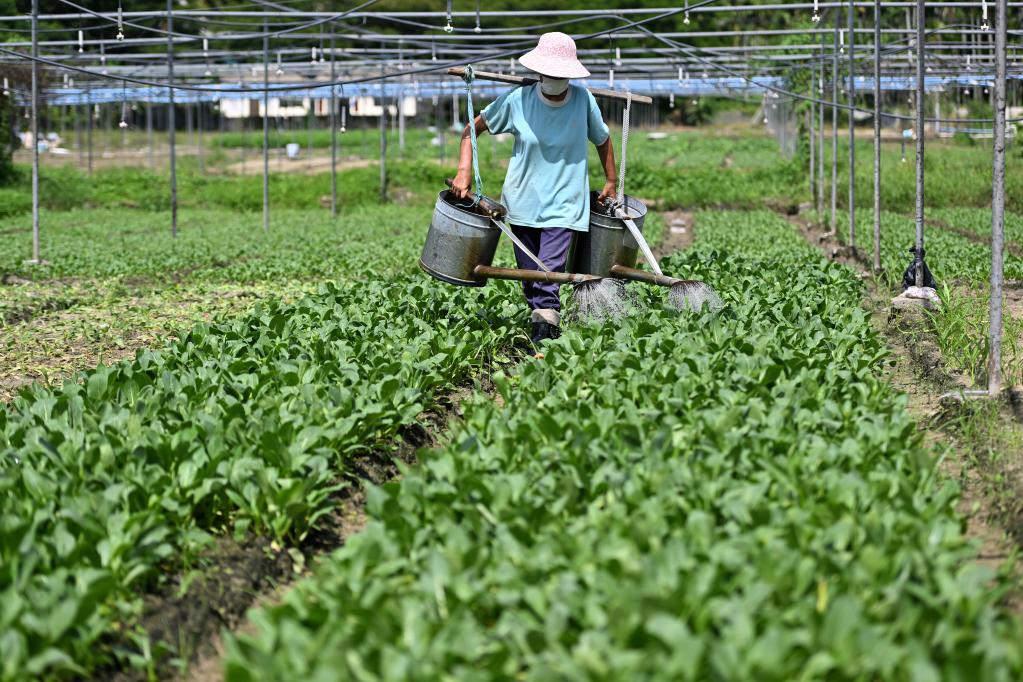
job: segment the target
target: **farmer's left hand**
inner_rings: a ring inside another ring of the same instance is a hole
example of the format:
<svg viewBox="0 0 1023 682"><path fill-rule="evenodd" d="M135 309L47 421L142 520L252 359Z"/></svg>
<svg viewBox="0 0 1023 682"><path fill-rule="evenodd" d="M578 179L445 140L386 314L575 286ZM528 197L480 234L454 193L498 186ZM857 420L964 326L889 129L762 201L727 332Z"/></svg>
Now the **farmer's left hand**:
<svg viewBox="0 0 1023 682"><path fill-rule="evenodd" d="M598 196L598 200L600 203L604 203L609 199L615 198L617 194L617 182L614 180L607 180L603 188Z"/></svg>

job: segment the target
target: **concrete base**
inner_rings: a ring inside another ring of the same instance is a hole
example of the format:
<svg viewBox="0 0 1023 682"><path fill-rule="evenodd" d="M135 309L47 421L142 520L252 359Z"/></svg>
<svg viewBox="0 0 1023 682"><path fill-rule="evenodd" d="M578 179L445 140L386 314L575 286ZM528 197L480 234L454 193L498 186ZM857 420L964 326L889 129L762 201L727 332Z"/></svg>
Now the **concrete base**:
<svg viewBox="0 0 1023 682"><path fill-rule="evenodd" d="M937 293L933 288L925 287L917 287L913 286L908 288L899 295L892 299L892 307L897 310L905 310L921 308L929 310L935 310L941 308L941 300Z"/></svg>
<svg viewBox="0 0 1023 682"><path fill-rule="evenodd" d="M24 265L35 266L45 266L50 264L49 261L32 259L28 259L22 262Z"/></svg>

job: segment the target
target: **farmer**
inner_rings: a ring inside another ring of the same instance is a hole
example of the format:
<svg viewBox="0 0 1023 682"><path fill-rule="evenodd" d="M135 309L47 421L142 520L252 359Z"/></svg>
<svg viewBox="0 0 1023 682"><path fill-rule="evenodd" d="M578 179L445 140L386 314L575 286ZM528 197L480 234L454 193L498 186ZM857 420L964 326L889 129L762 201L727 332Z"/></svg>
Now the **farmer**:
<svg viewBox="0 0 1023 682"><path fill-rule="evenodd" d="M502 193L511 227L520 240L552 270L564 273L573 232L589 230L588 142L595 145L607 180L599 195L601 201L614 195L617 181L613 149L608 129L592 94L582 86L570 84L569 80L591 75L577 59L574 40L562 32L543 33L534 49L519 58L522 65L540 75L540 83L512 89L487 106L474 121L477 136L487 131L495 134L510 133L516 138ZM559 285L553 283L523 282L524 295L531 310L532 342L560 336L560 308ZM452 185L453 192L462 199L471 196L472 148L468 124L462 137L458 170ZM518 247L514 247L518 268L536 270L538 266Z"/></svg>

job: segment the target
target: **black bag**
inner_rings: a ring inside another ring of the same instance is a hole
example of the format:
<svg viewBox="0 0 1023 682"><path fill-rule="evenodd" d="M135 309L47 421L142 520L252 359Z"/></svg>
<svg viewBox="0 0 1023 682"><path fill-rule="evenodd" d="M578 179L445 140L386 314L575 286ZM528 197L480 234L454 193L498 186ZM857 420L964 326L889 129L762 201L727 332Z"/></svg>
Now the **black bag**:
<svg viewBox="0 0 1023 682"><path fill-rule="evenodd" d="M923 286L937 290L938 286L929 269L924 261L924 257L926 253L926 249L921 249L918 255L916 247L912 247L908 251L915 256L912 263L905 271L903 277L903 290L916 285L916 267L918 262L922 263L923 271Z"/></svg>

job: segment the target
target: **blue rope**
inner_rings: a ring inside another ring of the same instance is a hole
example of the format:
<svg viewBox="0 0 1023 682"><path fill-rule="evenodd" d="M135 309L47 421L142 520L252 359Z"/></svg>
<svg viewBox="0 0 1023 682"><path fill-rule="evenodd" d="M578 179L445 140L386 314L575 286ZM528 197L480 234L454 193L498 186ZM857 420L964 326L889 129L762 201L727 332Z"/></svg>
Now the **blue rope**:
<svg viewBox="0 0 1023 682"><path fill-rule="evenodd" d="M474 205L479 202L483 195L483 185L479 170L478 157L477 138L475 128L475 117L472 98L472 83L474 79L474 71L472 65L466 65L463 78L466 84L468 122L470 134L472 153L472 159L475 187L475 200Z"/></svg>

